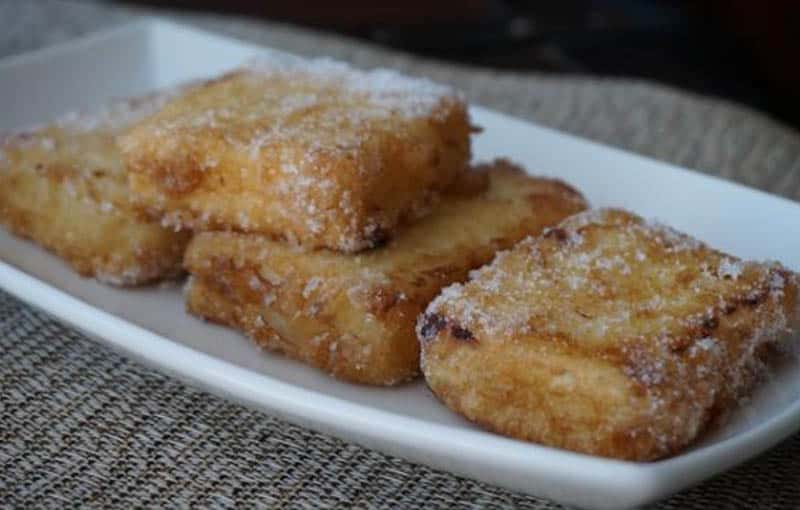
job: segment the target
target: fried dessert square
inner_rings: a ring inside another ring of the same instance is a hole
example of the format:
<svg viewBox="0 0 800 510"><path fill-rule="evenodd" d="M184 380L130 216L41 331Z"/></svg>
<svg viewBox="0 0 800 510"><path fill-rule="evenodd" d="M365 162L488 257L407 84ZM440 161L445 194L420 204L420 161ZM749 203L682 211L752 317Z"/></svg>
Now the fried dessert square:
<svg viewBox="0 0 800 510"><path fill-rule="evenodd" d="M324 247L353 253L385 242L399 225L427 214L440 195L464 169L470 157L470 126L465 102L451 88L422 79L406 77L388 70L360 71L330 60L265 56L173 101L158 113L135 126L119 140L131 174L131 189L140 208L170 227L194 230L232 230L266 235L309 247Z"/></svg>
<svg viewBox="0 0 800 510"><path fill-rule="evenodd" d="M719 425L758 380L774 354L798 342L788 333L798 327L798 276L776 263L746 262L714 250L688 236L624 211L607 209L581 213L497 256L493 263L473 273L470 282L449 286L432 302L418 322L422 369L430 389L451 409L486 428L516 438L595 455L642 461L657 459L679 452L715 423Z"/></svg>
<svg viewBox="0 0 800 510"><path fill-rule="evenodd" d="M404 228L385 246L355 255L326 250L303 251L262 236L220 232L198 233L187 250L185 264L192 277L188 290L187 305L189 312L239 329L264 348L286 354L347 381L385 386L408 380L419 373L419 347L414 330L416 318L444 285L466 278L468 271L488 262L496 252L585 208L581 195L560 181L530 177L507 162L500 161L463 173L456 186L426 218Z"/></svg>
<svg viewBox="0 0 800 510"><path fill-rule="evenodd" d="M180 274L183 250L188 242L188 234L169 231L140 217L130 202L126 172L114 137L128 125L160 107L172 93L166 93L115 102L101 112L90 114L71 114L51 124L31 131L12 134L0 141L0 221L11 233L30 239L54 252L82 275L115 285L133 285L146 283Z"/></svg>

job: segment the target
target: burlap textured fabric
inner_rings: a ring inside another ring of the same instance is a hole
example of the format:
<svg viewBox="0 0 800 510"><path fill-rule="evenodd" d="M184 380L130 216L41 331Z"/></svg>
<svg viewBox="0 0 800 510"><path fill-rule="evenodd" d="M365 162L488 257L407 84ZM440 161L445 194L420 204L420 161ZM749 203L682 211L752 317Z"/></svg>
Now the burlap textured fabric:
<svg viewBox="0 0 800 510"><path fill-rule="evenodd" d="M0 292L0 507L216 507L249 506L300 508L352 507L357 508L561 508L556 504L429 469L315 433L209 395L116 354ZM179 15L179 20L250 41L308 55L328 55L364 66L389 66L452 83L466 91L472 101L566 131L800 200L800 135L753 111L648 83L620 80L500 73L435 64L334 37L244 19ZM800 436L795 436L748 464L653 507L662 509L727 508L800 508ZM0 57L60 42L102 27L131 20L142 12L86 2L0 0Z"/></svg>

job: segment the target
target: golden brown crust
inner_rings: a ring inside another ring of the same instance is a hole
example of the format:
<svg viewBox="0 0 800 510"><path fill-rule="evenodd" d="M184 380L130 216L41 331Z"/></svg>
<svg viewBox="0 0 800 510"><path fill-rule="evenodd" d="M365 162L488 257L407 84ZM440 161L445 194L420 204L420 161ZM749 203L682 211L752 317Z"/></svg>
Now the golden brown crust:
<svg viewBox="0 0 800 510"><path fill-rule="evenodd" d="M183 251L188 241L188 234L172 232L142 219L130 204L126 176L114 138L116 132L139 116L150 112L160 104L160 95L113 104L105 111L94 115L72 116L32 132L12 134L0 143L0 223L16 235L30 239L52 251L65 260L80 274L118 285L138 285L180 274Z"/></svg>
<svg viewBox="0 0 800 510"><path fill-rule="evenodd" d="M416 317L444 285L465 279L468 271L490 260L496 250L506 248L525 236L537 232L586 207L580 195L557 181L531 178L503 160L475 171L488 174L488 189L480 190L485 178L473 173L465 177L470 182L458 187L458 194L447 196L428 217L400 231L399 235L383 247L354 256L325 250L305 252L264 237L223 232L198 234L188 248L185 263L195 280L189 286L188 308L191 312L238 328L263 346L301 360L345 380L370 384L395 384L418 375L418 345L414 331Z"/></svg>
<svg viewBox="0 0 800 510"><path fill-rule="evenodd" d="M687 236L620 210L599 210L575 215L536 239L525 240L476 273L469 283L448 287L432 302L418 324L423 371L430 388L450 408L487 428L509 436L586 453L635 460L649 460L671 455L686 447L713 422L720 421L754 384L767 357L799 323L798 276L777 264L745 262L713 250Z"/></svg>
<svg viewBox="0 0 800 510"><path fill-rule="evenodd" d="M311 61L290 69L243 69L215 80L172 102L162 111L131 129L119 142L131 173L131 187L142 210L171 227L199 230L230 230L262 234L308 247L325 247L351 252L383 244L398 226L425 215L468 163L470 152L470 127L466 105L448 88L396 75L384 80L382 72L359 72L326 62Z"/></svg>

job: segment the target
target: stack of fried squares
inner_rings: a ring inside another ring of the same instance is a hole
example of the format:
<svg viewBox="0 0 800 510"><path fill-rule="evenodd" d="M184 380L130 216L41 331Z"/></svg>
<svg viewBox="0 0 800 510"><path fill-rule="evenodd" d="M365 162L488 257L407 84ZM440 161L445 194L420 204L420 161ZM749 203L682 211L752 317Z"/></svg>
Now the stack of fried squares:
<svg viewBox="0 0 800 510"><path fill-rule="evenodd" d="M419 345L414 330L416 318L445 285L465 279L469 271L491 260L494 254L586 207L581 195L559 181L532 178L505 160L469 168L471 125L464 101L448 87L382 70L364 72L327 60L292 60L264 58L186 94L130 130L120 140L134 200L147 215L177 229L190 229L197 233L186 252L185 266L192 276L186 295L190 312L243 331L260 346L296 358L348 381L384 385L400 383L419 374Z"/></svg>
<svg viewBox="0 0 800 510"><path fill-rule="evenodd" d="M63 256L79 272L114 284L142 284L189 271L186 300L189 312L242 331L259 346L295 358L348 382L393 386L423 373L431 390L450 408L480 425L506 435L591 454L648 461L677 453L726 416L762 376L773 355L798 347L789 337L800 323L800 277L776 263L743 262L669 228L617 209L589 211L580 193L560 180L533 177L508 160L471 164L471 125L464 99L448 87L383 70L361 71L327 60L306 60L268 55L217 79L163 94L118 103L100 114L64 119L46 127L0 140L0 222Z"/></svg>

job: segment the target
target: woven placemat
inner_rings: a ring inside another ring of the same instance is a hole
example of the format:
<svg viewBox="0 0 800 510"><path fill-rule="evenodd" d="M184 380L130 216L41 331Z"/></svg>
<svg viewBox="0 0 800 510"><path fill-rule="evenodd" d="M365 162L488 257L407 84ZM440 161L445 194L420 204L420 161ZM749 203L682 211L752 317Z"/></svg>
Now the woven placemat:
<svg viewBox="0 0 800 510"><path fill-rule="evenodd" d="M416 465L297 427L192 388L119 355L0 292L0 507L120 506L124 507L247 506L302 508L346 507L369 508L562 508L555 504ZM186 22L247 40L307 55L330 55L364 66L387 65L455 84L473 101L560 129L720 176L796 199L800 198L800 136L756 112L644 82L491 72L426 62L340 38L278 25L232 18L166 13ZM705 508L800 508L800 436L795 436L754 461L653 507L664 509ZM83 2L0 0L0 57L41 47L134 18L142 11Z"/></svg>

